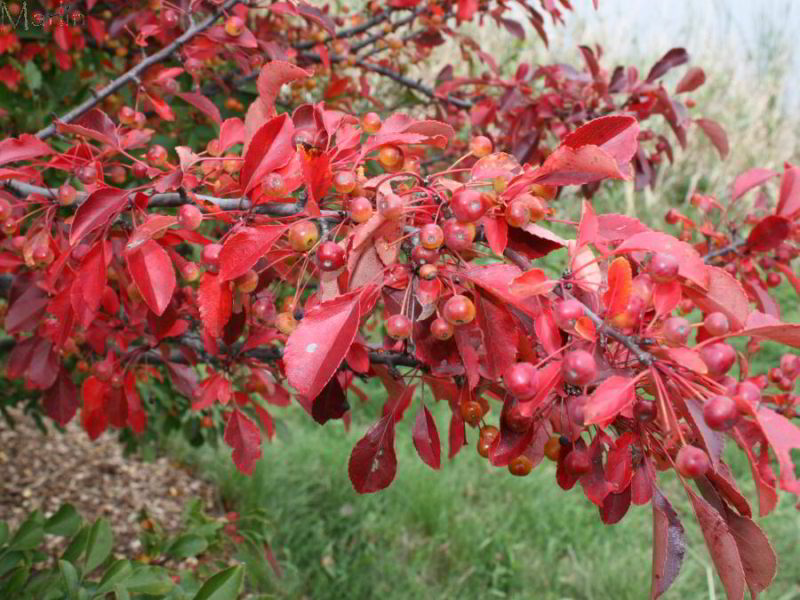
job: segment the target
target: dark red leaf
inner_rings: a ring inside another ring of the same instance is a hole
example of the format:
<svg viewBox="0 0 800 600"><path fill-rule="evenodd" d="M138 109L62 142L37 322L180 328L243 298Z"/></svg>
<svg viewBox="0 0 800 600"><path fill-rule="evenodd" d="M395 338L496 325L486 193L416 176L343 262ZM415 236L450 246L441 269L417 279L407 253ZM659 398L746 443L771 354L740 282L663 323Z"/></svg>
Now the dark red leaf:
<svg viewBox="0 0 800 600"><path fill-rule="evenodd" d="M69 241L73 247L89 233L110 223L125 206L129 196L130 191L107 187L99 189L89 195L87 199L77 209L71 227Z"/></svg>
<svg viewBox="0 0 800 600"><path fill-rule="evenodd" d="M260 431L257 425L235 407L228 419L225 429L224 436L225 443L233 449L232 458L238 470L244 474L248 475L252 474L256 464L262 453Z"/></svg>
<svg viewBox="0 0 800 600"><path fill-rule="evenodd" d="M2 328L8 333L18 333L32 329L38 326L44 314L49 302L47 294L33 282L28 279L17 278L11 292L8 311L5 316Z"/></svg>
<svg viewBox="0 0 800 600"><path fill-rule="evenodd" d="M515 322L512 316L505 307L486 294L477 293L475 297L476 316L478 324L482 332L486 358L485 362L487 374L490 379L498 379L516 359L519 333Z"/></svg>
<svg viewBox="0 0 800 600"><path fill-rule="evenodd" d="M224 281L232 280L244 274L250 269L269 251L285 230L285 226L261 226L257 227L243 227L227 238L221 250L219 259L220 267L219 277Z"/></svg>
<svg viewBox="0 0 800 600"><path fill-rule="evenodd" d="M176 278L172 261L166 251L155 240L148 240L132 252L126 253L126 262L129 274L136 285L143 299L150 309L157 315L162 315L169 304L176 286Z"/></svg>
<svg viewBox="0 0 800 600"><path fill-rule="evenodd" d="M324 424L328 421L334 419L340 419L350 408L344 391L336 376L332 377L320 393L311 403L311 415L317 423Z"/></svg>
<svg viewBox="0 0 800 600"><path fill-rule="evenodd" d="M461 449L466 445L466 435L465 424L457 407L452 413L449 428L448 441L449 443L448 458L451 459L456 456Z"/></svg>
<svg viewBox="0 0 800 600"><path fill-rule="evenodd" d="M603 504L599 509L602 521L609 526L617 523L622 520L629 508L631 503L631 489L628 487L619 493L611 493L603 500Z"/></svg>
<svg viewBox="0 0 800 600"><path fill-rule="evenodd" d="M730 510L726 510L726 520L737 546L747 584L753 598L755 598L772 583L777 571L777 560L775 551L761 528L750 518L737 515Z"/></svg>
<svg viewBox="0 0 800 600"><path fill-rule="evenodd" d="M78 406L78 396L77 389L75 385L67 372L63 368L58 371L58 376L55 383L43 394L43 406L47 415L57 422L62 426L66 426L76 414Z"/></svg>
<svg viewBox="0 0 800 600"><path fill-rule="evenodd" d="M687 487L686 491L689 496L699 525L703 534L710 554L724 587L729 600L743 600L746 582L743 568L735 538L722 515L704 499L700 497Z"/></svg>
<svg viewBox="0 0 800 600"><path fill-rule="evenodd" d="M434 418L428 409L427 406L423 405L417 416L412 432L413 443L422 461L433 469L438 470L441 464L441 448L440 441Z"/></svg>
<svg viewBox="0 0 800 600"><path fill-rule="evenodd" d="M689 61L689 56L685 49L681 48L672 48L653 65L646 79L647 82L652 82L661 77L671 69L677 66L684 64Z"/></svg>
<svg viewBox="0 0 800 600"><path fill-rule="evenodd" d="M384 416L368 430L364 436L353 449L348 464L348 472L352 485L358 493L363 494L377 492L389 486L395 477L397 466L397 462L394 445L395 429L395 423L393 415L389 414Z"/></svg>
<svg viewBox="0 0 800 600"><path fill-rule="evenodd" d="M639 132L638 122L633 117L620 115L612 115L591 120L566 136L562 142L562 146L571 148L575 150L587 145L596 146L612 157L617 163L620 171L627 174L626 166L632 159L638 147L637 139Z"/></svg>
<svg viewBox="0 0 800 600"><path fill-rule="evenodd" d="M729 144L727 135L721 125L715 121L704 118L699 118L694 120L715 147L723 160L729 154Z"/></svg>
<svg viewBox="0 0 800 600"><path fill-rule="evenodd" d="M653 562L651 588L651 599L653 600L661 596L670 586L677 576L681 568L686 549L684 529L676 512L667 499L657 487L653 486Z"/></svg>

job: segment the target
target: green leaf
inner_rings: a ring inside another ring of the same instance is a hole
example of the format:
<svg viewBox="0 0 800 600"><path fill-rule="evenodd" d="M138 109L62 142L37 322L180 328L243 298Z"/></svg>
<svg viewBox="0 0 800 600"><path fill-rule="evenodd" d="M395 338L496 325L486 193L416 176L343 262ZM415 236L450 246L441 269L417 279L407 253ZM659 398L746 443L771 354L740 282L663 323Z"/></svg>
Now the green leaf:
<svg viewBox="0 0 800 600"><path fill-rule="evenodd" d="M148 566L143 566L136 570L125 582L125 587L130 594L140 594L161 595L169 593L174 586L174 583L168 574L163 568Z"/></svg>
<svg viewBox="0 0 800 600"><path fill-rule="evenodd" d="M9 547L14 550L31 550L37 547L41 542L44 536L44 532L38 510L29 516L21 525L12 538L9 543Z"/></svg>
<svg viewBox="0 0 800 600"><path fill-rule="evenodd" d="M86 553L85 573L90 573L107 559L112 550L113 538L110 526L106 519L100 517L92 526L89 532L89 536Z"/></svg>
<svg viewBox="0 0 800 600"><path fill-rule="evenodd" d="M73 564L64 560L59 560L58 563L59 570L63 579L68 596L70 599L76 597L79 583L79 575L77 570Z"/></svg>
<svg viewBox="0 0 800 600"><path fill-rule="evenodd" d="M4 545L8 541L9 535L9 528L8 524L3 520L0 524L0 546Z"/></svg>
<svg viewBox="0 0 800 600"><path fill-rule="evenodd" d="M85 550L88 542L90 526L84 526L72 540L62 556L64 560L75 563L78 560Z"/></svg>
<svg viewBox="0 0 800 600"><path fill-rule="evenodd" d="M26 82L31 91L36 91L42 86L42 75L35 63L31 59L31 61L26 62L22 70Z"/></svg>
<svg viewBox="0 0 800 600"><path fill-rule="evenodd" d="M112 590L117 585L129 578L133 574L133 569L129 560L125 559L119 559L112 563L110 567L107 569L98 585L98 588L95 593L100 594L104 594Z"/></svg>
<svg viewBox="0 0 800 600"><path fill-rule="evenodd" d="M60 507L58 511L46 520L44 527L46 533L63 537L72 537L81 528L82 520L76 509L71 504L65 504Z"/></svg>
<svg viewBox="0 0 800 600"><path fill-rule="evenodd" d="M165 553L170 556L182 559L195 556L205 551L208 547L208 542L201 536L189 533L178 537L167 549Z"/></svg>
<svg viewBox="0 0 800 600"><path fill-rule="evenodd" d="M26 583L30 574L30 567L26 565L23 565L14 570L5 582L2 590L5 595L4 598L15 598L18 592L22 590Z"/></svg>
<svg viewBox="0 0 800 600"><path fill-rule="evenodd" d="M241 590L244 578L244 567L237 565L220 572L215 575L206 581L194 597L194 600L234 600L238 597Z"/></svg>
<svg viewBox="0 0 800 600"><path fill-rule="evenodd" d="M17 564L23 560L24 554L18 551L11 551L0 555L0 577L2 577L12 569L17 566Z"/></svg>
<svg viewBox="0 0 800 600"><path fill-rule="evenodd" d="M114 593L117 600L130 600L130 595L125 587L119 585L114 588Z"/></svg>

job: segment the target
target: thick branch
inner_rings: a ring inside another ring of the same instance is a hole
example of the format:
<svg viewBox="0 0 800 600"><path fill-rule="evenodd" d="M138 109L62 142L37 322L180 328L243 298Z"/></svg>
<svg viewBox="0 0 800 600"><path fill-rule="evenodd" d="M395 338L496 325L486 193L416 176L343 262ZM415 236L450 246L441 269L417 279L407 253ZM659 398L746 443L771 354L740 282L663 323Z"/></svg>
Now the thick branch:
<svg viewBox="0 0 800 600"><path fill-rule="evenodd" d="M304 210L303 204L295 203L276 203L259 205L254 208L255 213L278 217L291 216L300 213ZM38 186L15 180L5 180L2 185L19 195L37 194L46 197L57 198L57 189ZM223 198L201 194L194 194L198 199L215 205L224 210L246 210L252 207L248 198ZM174 207L193 202L188 196L177 192L168 192L151 194L149 203L149 207ZM85 192L78 191L77 196L78 204L82 203L89 195ZM331 211L331 216L338 211Z"/></svg>
<svg viewBox="0 0 800 600"><path fill-rule="evenodd" d="M627 336L608 324L603 319L584 304L583 307L586 315L594 324L598 333L613 339L629 350L642 364L649 366L655 361L654 357L648 352L642 349L634 340L631 336ZM529 270L532 266L528 259L516 251L508 248L504 252L505 257L525 271Z"/></svg>
<svg viewBox="0 0 800 600"><path fill-rule="evenodd" d="M59 120L66 123L70 122L95 106L104 99L109 96L128 83L137 81L140 75L148 68L166 59L172 54L197 35L212 26L224 13L242 0L226 0L214 13L201 22L192 26L172 42L157 52L140 62L128 71L94 94L88 99L63 115ZM57 131L54 123L37 132L36 136L41 139L45 139Z"/></svg>

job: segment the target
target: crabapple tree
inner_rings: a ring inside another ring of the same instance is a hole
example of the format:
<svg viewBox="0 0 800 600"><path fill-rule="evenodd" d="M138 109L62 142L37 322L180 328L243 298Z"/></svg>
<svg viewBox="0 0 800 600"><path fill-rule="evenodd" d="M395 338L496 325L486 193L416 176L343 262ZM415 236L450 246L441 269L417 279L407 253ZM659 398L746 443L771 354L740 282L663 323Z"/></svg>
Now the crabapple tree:
<svg viewBox="0 0 800 600"><path fill-rule="evenodd" d="M581 46L582 65L500 65L458 26L469 21L524 39L531 29L546 43L545 17L558 24L569 5L480 1L373 0L360 15L300 2L201 1L92 2L80 22L56 23L35 43L4 28L0 43L14 61L0 66L0 90L22 97L1 116L7 136L0 142L0 264L6 376L25 385L14 399L64 425L76 417L92 439L112 427L145 436L167 401L143 393L154 381L171 388L168 420L203 441L220 433L240 471L250 474L275 428L273 413L295 401L317 422L350 421L352 397L367 401L361 382L378 379L387 390L380 417L353 448L347 471L357 493L377 492L391 484L397 470L395 424L413 418L412 442L423 462L435 470L470 444L492 465L522 478L545 459L556 463L555 486L581 489L606 524L618 523L633 505L652 505L654 530L652 598L660 596L678 575L685 549L683 526L659 484L659 472L674 469L694 511L729 598L757 595L775 576L776 558L722 456L725 441L739 447L751 464L761 516L776 508L779 489L800 496L792 452L800 447L797 424L800 324L783 322L771 290L785 279L800 293L794 260L800 238L800 169L787 163L781 173L758 167L739 175L724 198L694 193L688 211L669 210L663 232L630 216L596 212L591 199L626 180L638 188L652 185L692 130L706 135L723 159L730 149L721 125L693 114L689 94L706 80L702 68L689 67L669 94L663 77L689 61L685 49L671 49L647 72L601 66L602 49ZM409 73L445 43L463 63L442 67L429 86ZM763 342L780 342L788 351L766 374L751 370L751 360ZM33 110L44 82L56 91L45 112ZM449 406L449 422L436 423L430 400ZM648 125L661 116L670 131ZM580 219L563 218L571 206Z"/></svg>

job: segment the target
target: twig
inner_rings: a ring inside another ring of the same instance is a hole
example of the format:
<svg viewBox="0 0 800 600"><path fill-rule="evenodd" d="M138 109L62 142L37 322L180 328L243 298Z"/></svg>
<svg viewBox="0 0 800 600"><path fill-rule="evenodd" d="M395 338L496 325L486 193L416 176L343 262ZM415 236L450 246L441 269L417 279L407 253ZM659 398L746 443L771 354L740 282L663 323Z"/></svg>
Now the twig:
<svg viewBox="0 0 800 600"><path fill-rule="evenodd" d="M737 240L739 241L732 242L728 245L722 248L713 251L706 254L703 258L704 263L710 263L714 258L733 252L737 252L738 254L738 249L746 244L746 240Z"/></svg>
<svg viewBox="0 0 800 600"><path fill-rule="evenodd" d="M336 39L342 39L354 36L364 32L376 25L388 19L391 13L390 11L383 11L362 24L341 30L335 34L335 37L329 37L320 43L328 43ZM294 44L293 48L297 50L307 50L316 46L319 42L310 41Z"/></svg>
<svg viewBox="0 0 800 600"><path fill-rule="evenodd" d="M243 0L227 0L214 13L201 22L189 28L181 35L159 51L143 60L82 103L66 113L60 118L61 122L68 123L75 119L128 83L140 80L138 76L151 66L164 60L190 40L210 27L229 9ZM37 132L36 137L44 139L56 133L56 125L52 124Z"/></svg>
<svg viewBox="0 0 800 600"><path fill-rule="evenodd" d="M587 306L583 304L584 313L595 325L597 332L615 340L626 348L643 364L648 366L652 365L655 359L650 353L644 350L635 342L633 338L622 333L612 326L608 325L600 316L595 313ZM529 270L532 266L529 260L515 250L507 248L504 252L504 256L525 271ZM553 292L558 295L557 291Z"/></svg>
<svg viewBox="0 0 800 600"><path fill-rule="evenodd" d="M414 81L387 68L360 60L356 60L356 64L367 70L383 75L394 81L421 93L429 98L449 103L460 108L469 108L473 105L470 101L448 95L447 97L441 97L435 94L434 90L418 81Z"/></svg>

